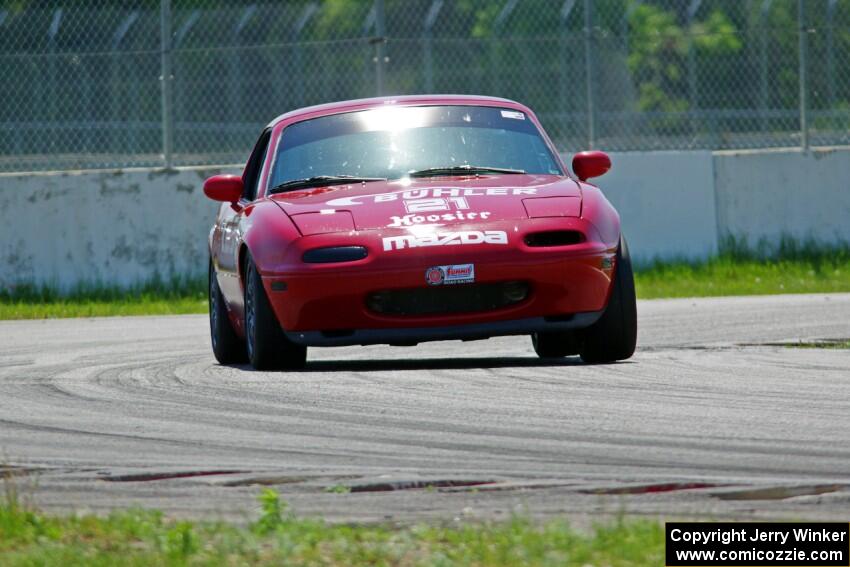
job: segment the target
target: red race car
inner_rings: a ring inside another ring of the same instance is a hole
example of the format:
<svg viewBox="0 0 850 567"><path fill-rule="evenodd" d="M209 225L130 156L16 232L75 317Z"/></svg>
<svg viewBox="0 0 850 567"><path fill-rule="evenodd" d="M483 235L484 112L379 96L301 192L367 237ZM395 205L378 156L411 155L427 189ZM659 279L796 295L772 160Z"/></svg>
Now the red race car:
<svg viewBox="0 0 850 567"><path fill-rule="evenodd" d="M629 358L635 350L637 327L632 267L617 213L598 188L585 182L611 168L607 154L587 151L574 156L572 177L533 113L521 104L504 99L473 96L412 96L339 102L297 110L278 117L263 130L241 176L217 175L204 182L206 196L222 203L210 235L209 298L212 345L216 359L224 364L248 360L256 369L297 368L305 364L307 347L375 344L410 345L430 340L481 339L503 335L530 335L537 355L545 358L579 354L585 362L607 362Z"/></svg>

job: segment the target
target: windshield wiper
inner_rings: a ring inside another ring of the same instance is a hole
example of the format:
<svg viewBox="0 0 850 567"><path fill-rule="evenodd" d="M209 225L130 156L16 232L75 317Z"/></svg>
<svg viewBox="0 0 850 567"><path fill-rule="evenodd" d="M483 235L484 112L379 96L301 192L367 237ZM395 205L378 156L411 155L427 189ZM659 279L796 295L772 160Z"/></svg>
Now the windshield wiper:
<svg viewBox="0 0 850 567"><path fill-rule="evenodd" d="M386 181L388 178L370 177L364 177L345 175L322 175L299 179L291 180L277 185L268 190L268 194L274 194L298 189L351 183L377 181Z"/></svg>
<svg viewBox="0 0 850 567"><path fill-rule="evenodd" d="M462 174L496 173L501 174L524 174L525 170L483 166L477 166L465 164L463 165L444 167L435 167L412 171L408 173L408 177L426 177L447 175Z"/></svg>

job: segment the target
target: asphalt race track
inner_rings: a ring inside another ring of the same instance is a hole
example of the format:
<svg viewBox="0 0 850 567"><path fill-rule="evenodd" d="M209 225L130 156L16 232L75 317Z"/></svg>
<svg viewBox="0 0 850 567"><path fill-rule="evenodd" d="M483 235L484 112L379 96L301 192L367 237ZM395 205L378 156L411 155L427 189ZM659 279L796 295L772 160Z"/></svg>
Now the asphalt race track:
<svg viewBox="0 0 850 567"><path fill-rule="evenodd" d="M211 356L206 316L0 322L0 463L20 491L47 510L105 510L132 505L154 506L177 516L246 519L256 513L256 496L265 485L277 489L299 515L320 515L334 521L412 521L424 519L499 518L518 512L541 516L564 513L577 521L619 512L685 517L831 519L845 522L850 505L850 351L766 345L791 339L850 338L850 294L649 301L639 303L639 351L630 362L589 367L576 360L538 361L526 336L483 341L430 343L413 348L357 347L311 350L306 371L290 374L253 372L244 367L220 367Z"/></svg>

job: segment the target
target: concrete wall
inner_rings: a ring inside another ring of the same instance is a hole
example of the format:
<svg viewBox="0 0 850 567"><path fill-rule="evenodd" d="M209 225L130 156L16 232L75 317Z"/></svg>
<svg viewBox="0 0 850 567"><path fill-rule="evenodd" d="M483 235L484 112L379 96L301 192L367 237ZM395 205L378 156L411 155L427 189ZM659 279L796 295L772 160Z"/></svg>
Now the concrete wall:
<svg viewBox="0 0 850 567"><path fill-rule="evenodd" d="M66 289L80 282L126 285L145 281L156 275L202 275L206 268L206 239L217 205L204 197L200 188L204 178L223 170L214 168L183 168L177 171L134 170L0 175L0 290L21 282L45 283ZM717 252L719 242L727 235L746 236L753 245L761 239L776 241L782 234L831 242L850 242L850 149L802 152L791 150L755 152L665 152L612 154L613 170L597 182L620 212L633 256L637 261L661 258L704 258Z"/></svg>
<svg viewBox="0 0 850 567"><path fill-rule="evenodd" d="M699 151L690 152L612 153L612 172L597 181L621 214L624 231L629 239L633 256L639 261L654 258L704 258L715 253L727 237L745 238L749 245L767 244L769 248L785 236L829 244L850 244L850 148L803 151L797 149L711 152Z"/></svg>
<svg viewBox="0 0 850 567"><path fill-rule="evenodd" d="M130 170L119 172L76 172L45 174L0 175L0 289L21 282L45 283L65 289L80 282L125 285L148 280L157 274L161 276L204 274L207 258L206 239L217 205L205 197L201 189L202 180L218 170L186 168L178 171Z"/></svg>
<svg viewBox="0 0 850 567"><path fill-rule="evenodd" d="M717 192L717 212L720 234L746 235L752 245L761 240L774 243L783 234L799 239L812 239L825 242L850 242L850 149L815 150L805 153L797 151L721 152L714 154L715 185Z"/></svg>
<svg viewBox="0 0 850 567"><path fill-rule="evenodd" d="M653 257L674 258L704 258L716 253L718 244L712 154L708 151L692 152L612 153L612 171L595 181L620 213L623 230L633 257L637 260L647 260Z"/></svg>

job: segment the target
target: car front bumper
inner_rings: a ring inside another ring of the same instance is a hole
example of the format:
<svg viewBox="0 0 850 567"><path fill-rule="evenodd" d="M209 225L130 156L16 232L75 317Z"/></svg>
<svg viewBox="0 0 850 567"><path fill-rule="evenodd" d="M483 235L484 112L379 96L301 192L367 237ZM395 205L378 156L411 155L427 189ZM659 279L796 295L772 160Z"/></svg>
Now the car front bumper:
<svg viewBox="0 0 850 567"><path fill-rule="evenodd" d="M527 221L506 222L501 228L510 234L508 245L441 246L385 251L380 244L389 231L326 234L303 237L292 243L281 266L263 273L264 287L280 323L294 342L310 345L335 345L383 343L410 344L429 340L473 338L585 327L595 322L606 307L613 277L616 247L599 241L591 224L579 219L535 219ZM530 291L523 301L499 308L473 311L456 310L448 313L389 315L370 308L369 295L392 290L421 290L429 287L424 275L430 266L475 264L475 283L458 286L524 281ZM369 255L362 260L332 264L306 264L300 260L304 251L317 247L359 245L367 247ZM584 242L568 246L538 247L526 246L524 233L566 227L582 231L587 236Z"/></svg>

